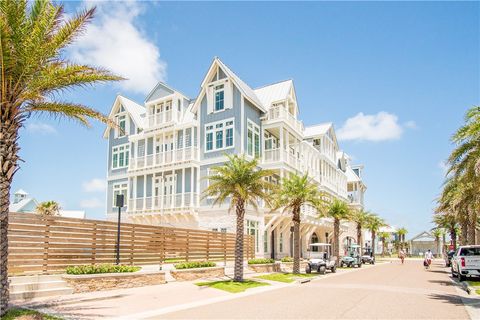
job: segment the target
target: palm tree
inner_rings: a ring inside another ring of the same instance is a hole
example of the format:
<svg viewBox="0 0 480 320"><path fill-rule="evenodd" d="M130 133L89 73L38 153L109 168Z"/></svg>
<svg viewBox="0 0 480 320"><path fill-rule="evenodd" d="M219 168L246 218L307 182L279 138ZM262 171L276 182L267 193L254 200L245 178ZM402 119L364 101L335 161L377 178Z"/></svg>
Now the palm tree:
<svg viewBox="0 0 480 320"><path fill-rule="evenodd" d="M58 203L54 201L46 201L38 204L36 208L36 213L41 215L44 216L55 216L59 215L60 207Z"/></svg>
<svg viewBox="0 0 480 320"><path fill-rule="evenodd" d="M355 210L357 211L353 211L352 218L352 222L353 220L356 224L357 238L357 244L361 246L362 246L363 241L362 236L362 229L365 225L371 213L367 211L361 210Z"/></svg>
<svg viewBox="0 0 480 320"><path fill-rule="evenodd" d="M338 199L334 199L330 205L327 212L327 216L328 216L334 219L334 244L333 249L334 255L337 259L337 263L341 262L339 258L340 252L340 238L339 240L340 232L340 224L342 220L351 220L351 212L349 206L344 202Z"/></svg>
<svg viewBox="0 0 480 320"><path fill-rule="evenodd" d="M324 207L324 202L323 197L316 184L312 183L307 174L301 176L294 174L289 177L283 179L281 184L275 194L273 210L276 210L282 207L284 212L291 212L294 229L293 233L294 233L293 243L294 247L293 254L293 273L300 273L300 227L301 219L300 210L303 205L310 205L317 209L317 211L322 212Z"/></svg>
<svg viewBox="0 0 480 320"><path fill-rule="evenodd" d="M235 208L236 214L235 266L234 267L234 281L243 281L244 241L244 234L245 206L250 205L257 209L259 200L264 200L270 207L272 184L266 181L266 177L270 176L274 173L269 170L263 170L258 167L258 160L254 159L250 161L243 156L233 155L227 155L228 161L221 166L211 168L212 174L205 178L210 180L209 186L204 190L203 197L214 197L213 205L220 205L229 200L231 209Z"/></svg>
<svg viewBox="0 0 480 320"><path fill-rule="evenodd" d="M0 147L0 210L0 317L6 312L9 294L7 272L8 239L7 235L10 192L12 180L18 169L19 153L19 130L32 114L45 114L53 117L70 119L89 127L89 117L109 123L106 116L91 108L78 104L59 100L61 92L80 86L84 87L95 83L122 79L105 70L69 62L63 53L66 47L70 44L84 31L86 26L93 18L95 9L83 11L75 16L66 16L62 5L55 4L50 1L37 0L29 4L27 0L0 1L0 66L1 70L0 77L0 138L1 142Z"/></svg>
<svg viewBox="0 0 480 320"><path fill-rule="evenodd" d="M398 228L397 232L399 239L400 248L403 249L403 248L405 244L405 237L408 232L409 231L405 228L403 227L399 229Z"/></svg>
<svg viewBox="0 0 480 320"><path fill-rule="evenodd" d="M378 235L380 239L382 242L382 255L380 256L384 257L386 247L385 244L390 238L390 233L386 232L380 232Z"/></svg>
<svg viewBox="0 0 480 320"><path fill-rule="evenodd" d="M457 244L457 230L458 224L455 215L451 213L438 213L434 215L433 220L436 225L440 228L444 228L449 233L452 243L454 250L456 250Z"/></svg>
<svg viewBox="0 0 480 320"><path fill-rule="evenodd" d="M439 228L436 228L431 231L432 236L435 238L435 245L437 253L437 254L441 254L440 245L440 238L443 234L443 230Z"/></svg>
<svg viewBox="0 0 480 320"><path fill-rule="evenodd" d="M382 227L386 226L386 224L384 220L377 215L375 214L371 214L367 220L366 226L367 228L371 233L372 243L372 256L376 255L375 254L375 246L376 234L379 230Z"/></svg>

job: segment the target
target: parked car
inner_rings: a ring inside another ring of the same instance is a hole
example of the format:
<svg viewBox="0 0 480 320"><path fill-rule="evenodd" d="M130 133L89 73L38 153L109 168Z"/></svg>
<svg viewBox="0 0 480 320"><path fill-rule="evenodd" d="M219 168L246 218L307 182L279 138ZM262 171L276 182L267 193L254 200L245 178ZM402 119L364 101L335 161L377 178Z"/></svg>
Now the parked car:
<svg viewBox="0 0 480 320"><path fill-rule="evenodd" d="M309 259L306 268L306 273L311 273L312 271L316 271L321 274L325 274L326 270L330 270L334 274L336 271L336 257L331 257L331 244L323 243L311 243L310 246L309 255ZM316 251L312 250L314 248L318 248Z"/></svg>
<svg viewBox="0 0 480 320"><path fill-rule="evenodd" d="M460 246L457 250L452 258L451 263L451 267L452 277L458 277L460 281L466 280L466 277L475 276L480 276L480 245L474 245L470 246Z"/></svg>
<svg viewBox="0 0 480 320"><path fill-rule="evenodd" d="M366 253L365 254L361 256L362 263L365 264L375 264L375 257L370 254Z"/></svg>
<svg viewBox="0 0 480 320"><path fill-rule="evenodd" d="M346 266L349 267L355 267L353 266L361 267L363 259L362 258L360 254L361 249L360 245L353 244L348 247L347 255L341 258L340 265L342 267Z"/></svg>
<svg viewBox="0 0 480 320"><path fill-rule="evenodd" d="M447 267L451 267L451 261L455 253L455 251L454 250L450 250L444 257L445 262L445 266Z"/></svg>

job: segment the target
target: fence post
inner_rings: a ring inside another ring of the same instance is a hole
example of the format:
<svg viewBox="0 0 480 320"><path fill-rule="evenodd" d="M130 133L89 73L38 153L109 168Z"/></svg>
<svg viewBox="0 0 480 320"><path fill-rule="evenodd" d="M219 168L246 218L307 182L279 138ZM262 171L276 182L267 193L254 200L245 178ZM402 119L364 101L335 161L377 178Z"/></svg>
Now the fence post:
<svg viewBox="0 0 480 320"><path fill-rule="evenodd" d="M43 263L42 272L44 273L48 273L48 251L49 247L50 229L49 231L50 223L50 217L45 217L45 230L44 245L43 250L44 248L43 257Z"/></svg>
<svg viewBox="0 0 480 320"><path fill-rule="evenodd" d="M98 223L94 222L93 230L92 245L92 260L91 264L94 265L95 265L96 253L96 246L97 242L96 240L97 228L97 224Z"/></svg>
<svg viewBox="0 0 480 320"><path fill-rule="evenodd" d="M207 235L207 242L206 257L206 261L209 261L210 255L210 232L208 232Z"/></svg>
<svg viewBox="0 0 480 320"><path fill-rule="evenodd" d="M135 225L132 226L131 235L131 241L130 258L130 265L133 265L134 257L134 252L135 234Z"/></svg>
<svg viewBox="0 0 480 320"><path fill-rule="evenodd" d="M223 248L224 260L224 264L226 268L227 260L227 233L223 232L222 235Z"/></svg>
<svg viewBox="0 0 480 320"><path fill-rule="evenodd" d="M189 250L190 245L189 247L190 239L190 234L188 230L187 233L187 238L186 253L186 262L189 262L189 251L190 249Z"/></svg>

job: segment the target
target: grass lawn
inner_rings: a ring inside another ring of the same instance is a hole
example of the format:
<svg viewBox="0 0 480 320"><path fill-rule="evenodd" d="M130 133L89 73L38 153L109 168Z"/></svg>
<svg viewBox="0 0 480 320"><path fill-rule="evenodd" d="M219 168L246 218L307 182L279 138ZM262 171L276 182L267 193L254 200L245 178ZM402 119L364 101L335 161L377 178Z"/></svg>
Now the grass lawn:
<svg viewBox="0 0 480 320"><path fill-rule="evenodd" d="M295 278L306 278L315 277L318 275L314 274L303 274L283 273L275 273L266 275L258 276L254 277L266 280L282 282L286 283L290 283L295 281Z"/></svg>
<svg viewBox="0 0 480 320"><path fill-rule="evenodd" d="M21 317L25 320L62 320L62 318L57 317L40 313L36 311L18 308L11 308L3 318L2 316L2 320L11 320L18 319Z"/></svg>
<svg viewBox="0 0 480 320"><path fill-rule="evenodd" d="M260 282L249 280L245 280L242 282L236 282L232 280L228 280L224 281L220 281L206 282L194 283L198 286L206 286L226 291L232 293L236 293L243 292L248 289L263 286L270 285L267 283Z"/></svg>
<svg viewBox="0 0 480 320"><path fill-rule="evenodd" d="M480 287L480 281L467 281L468 285L474 287Z"/></svg>

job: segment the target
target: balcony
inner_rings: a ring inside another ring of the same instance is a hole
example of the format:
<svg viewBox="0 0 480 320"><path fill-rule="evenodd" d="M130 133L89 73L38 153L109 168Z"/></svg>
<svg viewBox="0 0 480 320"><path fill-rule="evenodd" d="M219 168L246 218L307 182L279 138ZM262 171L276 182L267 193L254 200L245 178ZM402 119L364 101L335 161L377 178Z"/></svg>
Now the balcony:
<svg viewBox="0 0 480 320"><path fill-rule="evenodd" d="M148 116L148 122L149 128L157 127L162 125L171 123L173 121L177 121L177 114L176 112L174 113L172 108L171 110L169 110L153 114Z"/></svg>
<svg viewBox="0 0 480 320"><path fill-rule="evenodd" d="M362 205L363 204L363 200L360 194L356 191L355 191L348 192L348 196L349 203L354 204Z"/></svg>
<svg viewBox="0 0 480 320"><path fill-rule="evenodd" d="M267 112L266 120L265 124L267 124L279 121L284 121L289 124L292 128L298 132L303 132L304 128L303 123L295 118L291 113L287 111L284 107L280 106L276 106L269 109L268 114Z"/></svg>
<svg viewBox="0 0 480 320"><path fill-rule="evenodd" d="M194 193L186 192L188 193L179 194L165 195L153 197L143 197L139 198L129 199L128 203L127 212L131 214L150 212L155 211L170 212L175 211L190 210L198 206L198 194Z"/></svg>
<svg viewBox="0 0 480 320"><path fill-rule="evenodd" d="M281 161L286 163L296 170L302 171L303 165L302 161L295 156L295 155L284 150L281 153L281 150L277 148L277 149L264 150L264 158L263 162L267 164L272 163L279 162Z"/></svg>
<svg viewBox="0 0 480 320"><path fill-rule="evenodd" d="M196 147L188 147L185 148L168 151L158 153L130 159L129 170L135 170L151 168L160 166L164 165L177 164L179 163L197 160L199 159L199 149Z"/></svg>

